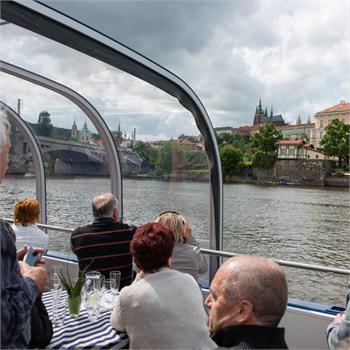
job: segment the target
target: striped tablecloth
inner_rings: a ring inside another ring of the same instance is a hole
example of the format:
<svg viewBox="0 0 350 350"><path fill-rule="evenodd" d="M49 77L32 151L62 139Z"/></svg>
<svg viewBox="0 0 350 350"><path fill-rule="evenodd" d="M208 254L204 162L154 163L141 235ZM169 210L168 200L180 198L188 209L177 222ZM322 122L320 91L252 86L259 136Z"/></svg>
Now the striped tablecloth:
<svg viewBox="0 0 350 350"><path fill-rule="evenodd" d="M89 322L86 310L82 308L78 317L74 318L70 317L67 308L64 324L63 326L54 327L54 332L52 340L48 347L52 349L93 349L115 348L119 349L125 346L128 342L128 336L123 333L117 333L112 327L110 323L111 309L102 311L100 316L97 321ZM52 312L52 308L53 292L47 292L43 294L42 299L47 309L48 313L51 318Z"/></svg>

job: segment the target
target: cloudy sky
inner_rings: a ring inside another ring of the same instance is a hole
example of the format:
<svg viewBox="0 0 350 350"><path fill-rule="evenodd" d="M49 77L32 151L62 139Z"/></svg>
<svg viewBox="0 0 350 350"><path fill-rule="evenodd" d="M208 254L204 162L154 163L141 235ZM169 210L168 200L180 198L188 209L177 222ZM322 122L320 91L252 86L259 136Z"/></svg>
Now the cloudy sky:
<svg viewBox="0 0 350 350"><path fill-rule="evenodd" d="M252 123L255 109L260 97L269 112L272 104L275 113L282 114L288 123L294 123L299 113L304 121L318 111L336 104L341 100L350 101L350 0L310 1L255 1L251 0L211 1L57 1L45 3L91 26L139 52L172 71L189 84L203 102L215 127L248 125ZM92 102L105 118L112 129L116 129L119 121L123 130L129 135L136 126L139 138L149 139L177 137L181 134L198 134L197 130L190 114L180 106L175 99L139 80L93 59L9 24L0 27L3 40L1 55L4 60L44 75L75 89ZM19 97L22 101L22 117L35 122L40 110L47 109L50 113L54 125L69 127L75 118L80 127L86 119L77 108L64 99L43 89L2 74L2 81L6 89L2 89L1 99L15 109Z"/></svg>

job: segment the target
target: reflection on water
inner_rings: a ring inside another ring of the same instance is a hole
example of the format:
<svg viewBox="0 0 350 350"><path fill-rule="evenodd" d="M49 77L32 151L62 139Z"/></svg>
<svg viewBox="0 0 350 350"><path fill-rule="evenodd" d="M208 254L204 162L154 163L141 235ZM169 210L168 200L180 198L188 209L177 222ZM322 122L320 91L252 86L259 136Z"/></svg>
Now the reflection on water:
<svg viewBox="0 0 350 350"><path fill-rule="evenodd" d="M349 212L350 204L348 189L301 188L297 187L268 187L243 184L224 185L224 249L235 253L260 255L280 259L338 267L349 268ZM174 209L180 211L186 217L193 228L194 235L206 246L208 238L208 216L209 186L204 183L178 182L165 182L150 180L128 180L124 181L124 221L138 225L155 219L159 213L167 209ZM73 228L91 221L90 201L95 195L110 190L109 178L76 178L74 179L49 179L47 184L48 200L48 224ZM324 274L288 268L287 272L291 297L323 302L343 304L346 291L347 277L330 274ZM35 179L21 178L6 179L0 187L0 216L12 217L14 204L18 198L26 196L35 196ZM69 237L62 233L49 232L50 238L50 249L66 252L70 252Z"/></svg>

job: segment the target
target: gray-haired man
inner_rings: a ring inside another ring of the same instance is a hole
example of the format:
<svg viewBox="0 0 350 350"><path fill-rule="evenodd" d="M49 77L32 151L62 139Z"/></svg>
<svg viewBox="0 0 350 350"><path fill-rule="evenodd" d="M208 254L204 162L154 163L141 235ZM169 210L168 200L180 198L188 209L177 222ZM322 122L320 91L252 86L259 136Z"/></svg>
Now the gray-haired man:
<svg viewBox="0 0 350 350"><path fill-rule="evenodd" d="M253 256L237 256L226 261L218 270L211 284L211 292L205 301L206 306L210 309L209 324L209 330L212 334L212 338L220 347L240 349L288 349L284 336L284 329L277 327L286 309L288 289L284 273L280 266L271 260L265 258Z"/></svg>
<svg viewBox="0 0 350 350"><path fill-rule="evenodd" d="M117 200L111 193L104 193L94 198L92 205L92 211L94 218L93 224L77 228L72 234L71 241L72 251L77 255L80 269L84 268L90 264L89 271L96 270L100 272L108 279L110 271L115 270L121 271L121 288L131 283L132 279L132 257L130 251L130 242L134 234L136 227L125 224L119 222Z"/></svg>

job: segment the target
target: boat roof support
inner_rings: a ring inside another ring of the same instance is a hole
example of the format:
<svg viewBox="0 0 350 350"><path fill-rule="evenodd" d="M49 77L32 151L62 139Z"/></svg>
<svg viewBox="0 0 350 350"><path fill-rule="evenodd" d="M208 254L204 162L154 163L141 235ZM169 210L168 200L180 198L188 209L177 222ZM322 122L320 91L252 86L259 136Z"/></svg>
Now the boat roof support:
<svg viewBox="0 0 350 350"><path fill-rule="evenodd" d="M47 222L47 217L46 194L46 188L45 173L44 164L40 148L33 133L22 118L12 109L8 105L1 101L0 102L0 110L4 111L9 120L13 121L17 128L20 130L28 144L32 156L35 173L36 185L36 194L40 207L40 214L39 221L44 224L48 223Z"/></svg>

